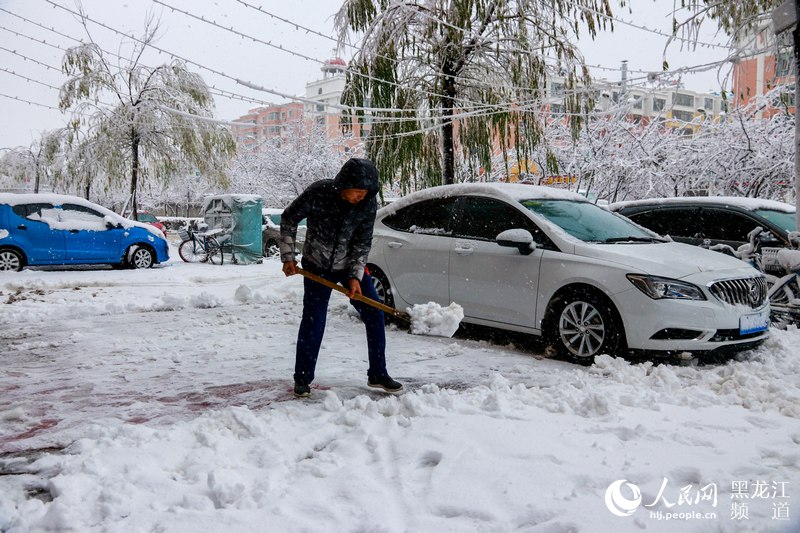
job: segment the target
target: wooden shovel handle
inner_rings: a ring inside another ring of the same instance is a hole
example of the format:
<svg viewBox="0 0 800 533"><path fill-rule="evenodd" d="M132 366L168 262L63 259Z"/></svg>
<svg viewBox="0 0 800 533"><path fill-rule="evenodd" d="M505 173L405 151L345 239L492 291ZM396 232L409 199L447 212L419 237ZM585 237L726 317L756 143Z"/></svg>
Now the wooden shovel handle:
<svg viewBox="0 0 800 533"><path fill-rule="evenodd" d="M410 322L411 320L408 314L358 293L356 293L352 299L357 300L371 306L381 310L386 313L405 321ZM340 285L297 266L297 272L309 279L339 292L345 295L349 296L349 291Z"/></svg>

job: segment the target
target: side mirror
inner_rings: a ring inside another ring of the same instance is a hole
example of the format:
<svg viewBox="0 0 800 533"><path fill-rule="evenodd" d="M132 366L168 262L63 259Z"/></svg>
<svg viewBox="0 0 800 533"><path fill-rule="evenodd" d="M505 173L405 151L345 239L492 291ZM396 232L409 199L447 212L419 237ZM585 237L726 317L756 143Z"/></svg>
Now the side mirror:
<svg viewBox="0 0 800 533"><path fill-rule="evenodd" d="M517 248L522 255L529 255L536 249L536 245L530 232L523 229L510 229L498 234L495 240L498 245L506 247L512 247Z"/></svg>

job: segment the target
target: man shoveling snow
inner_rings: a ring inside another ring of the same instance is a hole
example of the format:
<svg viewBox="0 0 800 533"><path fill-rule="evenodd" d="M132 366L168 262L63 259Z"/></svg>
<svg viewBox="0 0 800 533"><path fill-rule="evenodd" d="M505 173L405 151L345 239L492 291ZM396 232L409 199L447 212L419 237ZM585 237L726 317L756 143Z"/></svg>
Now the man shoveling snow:
<svg viewBox="0 0 800 533"><path fill-rule="evenodd" d="M390 377L386 369L385 352L384 312L353 298L362 295L377 301L378 297L365 266L371 246L372 234L377 208L376 196L379 190L378 170L370 160L353 158L347 161L333 180L320 180L313 183L284 210L281 220L281 257L284 275L289 276L299 273L295 256L295 241L298 223L307 218L307 232L302 257L303 269L333 284L340 284L346 288L352 304L358 311L365 325L369 356L368 386L396 394L403 390L403 385ZM308 397L324 332L331 287L305 276L302 320L298 332L294 378L294 394L299 397Z"/></svg>

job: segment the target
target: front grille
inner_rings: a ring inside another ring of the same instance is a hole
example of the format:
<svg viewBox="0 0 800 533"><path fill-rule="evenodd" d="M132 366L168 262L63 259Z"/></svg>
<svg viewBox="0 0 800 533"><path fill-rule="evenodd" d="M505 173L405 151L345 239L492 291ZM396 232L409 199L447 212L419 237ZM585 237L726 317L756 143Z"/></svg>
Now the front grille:
<svg viewBox="0 0 800 533"><path fill-rule="evenodd" d="M732 305L745 305L755 309L760 307L765 303L768 293L766 278L762 277L756 277L754 278L745 278L724 280L713 283L709 288L713 295L722 301Z"/></svg>

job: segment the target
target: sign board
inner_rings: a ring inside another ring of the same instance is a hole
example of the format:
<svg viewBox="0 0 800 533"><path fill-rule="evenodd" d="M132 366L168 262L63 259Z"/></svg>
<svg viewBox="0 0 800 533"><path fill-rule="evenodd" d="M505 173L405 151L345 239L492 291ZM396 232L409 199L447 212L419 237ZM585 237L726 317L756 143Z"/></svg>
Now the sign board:
<svg viewBox="0 0 800 533"><path fill-rule="evenodd" d="M785 0L782 4L774 9L771 15L774 27L775 34L777 35L789 30L793 30L798 21L796 0Z"/></svg>

